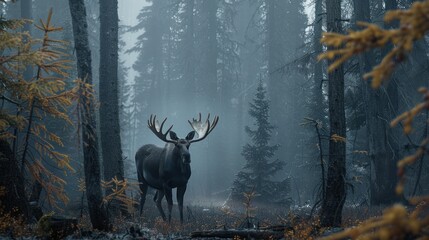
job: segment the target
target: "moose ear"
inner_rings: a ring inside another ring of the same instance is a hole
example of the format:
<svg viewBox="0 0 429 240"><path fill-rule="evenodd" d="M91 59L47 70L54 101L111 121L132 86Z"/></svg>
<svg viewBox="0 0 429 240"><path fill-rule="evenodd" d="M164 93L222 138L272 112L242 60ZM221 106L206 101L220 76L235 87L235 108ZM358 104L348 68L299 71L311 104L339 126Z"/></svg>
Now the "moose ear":
<svg viewBox="0 0 429 240"><path fill-rule="evenodd" d="M172 140L177 141L178 139L177 134L175 132L171 131L170 132L170 137Z"/></svg>
<svg viewBox="0 0 429 240"><path fill-rule="evenodd" d="M195 131L190 131L192 132L188 133L187 137L186 135L186 140L189 141L193 139L195 135Z"/></svg>

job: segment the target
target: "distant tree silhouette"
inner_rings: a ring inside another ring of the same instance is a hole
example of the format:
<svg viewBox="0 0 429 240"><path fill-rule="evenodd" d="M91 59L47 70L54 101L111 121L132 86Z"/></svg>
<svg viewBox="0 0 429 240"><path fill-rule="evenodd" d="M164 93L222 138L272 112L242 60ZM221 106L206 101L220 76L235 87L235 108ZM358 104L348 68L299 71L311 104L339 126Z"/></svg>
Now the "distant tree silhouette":
<svg viewBox="0 0 429 240"><path fill-rule="evenodd" d="M245 129L251 141L244 146L242 151L242 155L245 159L246 163L242 170L238 173L232 187L231 200L236 201L242 201L246 192L254 191L258 194L255 198L255 203L289 203L289 197L290 187L289 178L279 182L271 180L277 172L283 168L284 162L278 159L272 160L279 146L268 144L271 138L272 132L275 128L269 121L269 115L270 103L266 96L266 91L261 80L260 82L255 97L250 105L249 114L255 121L256 128L252 129L247 125Z"/></svg>

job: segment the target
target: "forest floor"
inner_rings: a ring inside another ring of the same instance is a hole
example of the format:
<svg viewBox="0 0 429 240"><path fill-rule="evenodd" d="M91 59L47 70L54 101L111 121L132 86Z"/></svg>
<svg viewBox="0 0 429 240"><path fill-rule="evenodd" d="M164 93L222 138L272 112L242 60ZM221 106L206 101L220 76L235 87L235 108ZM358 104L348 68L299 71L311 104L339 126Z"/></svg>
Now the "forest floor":
<svg viewBox="0 0 429 240"><path fill-rule="evenodd" d="M113 227L112 231L108 233L91 231L88 217L83 217L78 219L78 230L66 237L66 239L191 239L192 234L197 239L201 239L198 234L219 234L225 237L231 231L238 231L237 236L248 230L249 234L253 231L274 231L276 236L271 238L265 236L260 238L275 239L316 239L321 236L340 230L341 229L328 230L320 228L317 218L310 218L311 206L295 207L290 210L284 208L264 207L258 207L250 210L252 216L245 216L246 209L241 205L233 209L220 206L194 206L184 207L184 223L180 225L178 210L176 204L173 208L172 220L170 224L163 221L158 212L155 205L152 201L148 201L141 217L137 214L133 216L121 217L111 219L111 223ZM343 214L344 227L355 226L363 220L373 216L380 215L382 208L349 207L345 207ZM41 233L37 229L37 225L27 227L27 237L18 239L50 239L41 237ZM14 236L10 233L0 233L0 239L17 239L18 235ZM211 237L204 239L220 239ZM244 239L235 237L234 239Z"/></svg>

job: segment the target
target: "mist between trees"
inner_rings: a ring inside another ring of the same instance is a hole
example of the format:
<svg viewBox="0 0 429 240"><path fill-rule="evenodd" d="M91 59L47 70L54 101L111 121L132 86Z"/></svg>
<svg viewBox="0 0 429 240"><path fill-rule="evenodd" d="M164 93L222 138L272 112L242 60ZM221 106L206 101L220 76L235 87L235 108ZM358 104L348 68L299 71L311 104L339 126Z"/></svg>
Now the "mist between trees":
<svg viewBox="0 0 429 240"><path fill-rule="evenodd" d="M45 167L65 180L64 191L73 202L80 201L82 194L76 186L84 178L85 162L93 148L85 149L85 135L99 156L93 155L92 161L101 164L93 167L101 179L110 180L114 177L136 180L135 152L144 144L165 145L146 127L150 114L155 114L161 119L168 118L166 125L174 124L173 129L181 139L192 130L187 122L201 113L219 116L217 127L207 139L190 147L192 173L185 197L185 204L219 206L231 199L231 189L237 189L237 182L251 178L260 188L263 184L249 172L259 169L275 184L282 183L284 206L295 208L299 206L333 208L322 201L338 194L342 199L339 206L370 206L388 204L402 200L395 194L397 161L415 149L427 133L418 131L403 135L401 125L391 128L389 121L421 100L415 89L427 85L428 68L427 37L416 42L408 60L399 64L387 83L377 90L370 89L368 83L362 80L362 75L372 69L394 46L390 45L361 56L354 56L335 71L327 74L327 62L317 60L317 56L325 51L320 42L323 31L342 32L359 29L358 21L371 22L388 29L398 27L397 22L383 23L382 18L386 10L407 9L414 1L408 0L326 0L289 1L279 0L170 0L138 2L116 1L79 1L85 8L73 8L69 1L25 0L14 2L0 3L0 11L5 19L33 18L36 25L39 19L47 19L49 8L53 9L51 24L64 30L50 33L50 38L68 42L64 48L68 62L67 76L61 77L66 89L73 89L75 79L80 77L84 83L93 84L95 92L89 92L87 97L95 97L89 108L77 114L72 106L65 111L72 123L91 123L90 136L83 132L83 128L66 128L53 117L38 116L36 124L43 123L63 140L57 148L70 157L70 167L77 171L66 175L51 161ZM16 158L25 160L27 150L33 157L37 149L21 150L36 143L31 137L31 123L24 122L30 131L12 124L1 130L19 137L7 139ZM423 156L418 166L409 170L405 197L428 193L429 176L420 170L428 167L427 159ZM54 206L43 200L47 196L37 184L37 179L30 174L26 179L27 188L35 187L38 205L43 209L50 209ZM32 110L17 113L16 103L5 100L11 92L2 89L2 115L5 110L31 120ZM264 102L269 110L263 123L256 112L258 95L264 91ZM263 137L269 161L252 153ZM325 183L334 174L343 176L341 188L333 189ZM38 31L32 24L23 24L23 30L29 31L34 38L43 38L44 31ZM79 65L79 42L90 51L82 59L93 59L87 64ZM33 80L37 69L20 69L22 78L27 81ZM415 128L426 127L427 112L415 117ZM118 2L120 13L125 14L138 7L140 11L135 17L118 15ZM269 136L258 136L256 130L264 125ZM281 188L274 184L267 187L273 195ZM71 12L83 17L81 24L71 17ZM259 167L249 166L249 158L257 159ZM85 25L87 33L78 32L77 24ZM334 217L334 225L342 220ZM126 24L131 17L133 24ZM85 15L78 14L84 9Z"/></svg>

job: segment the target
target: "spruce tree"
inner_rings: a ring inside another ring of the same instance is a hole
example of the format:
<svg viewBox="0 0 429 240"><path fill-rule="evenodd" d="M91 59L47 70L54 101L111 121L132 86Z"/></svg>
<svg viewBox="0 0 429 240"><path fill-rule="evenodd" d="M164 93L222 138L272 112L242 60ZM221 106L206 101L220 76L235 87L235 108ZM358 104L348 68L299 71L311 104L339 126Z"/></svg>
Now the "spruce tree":
<svg viewBox="0 0 429 240"><path fill-rule="evenodd" d="M289 178L279 182L272 180L276 173L283 168L284 162L278 159L273 159L279 145L270 145L270 141L272 133L275 128L269 121L269 115L270 103L266 96L266 91L263 84L260 80L255 97L250 105L249 114L255 121L255 129L251 129L248 125L245 129L251 141L244 146L241 154L245 158L246 163L241 171L237 175L232 188L231 200L240 202L243 198L243 193L253 191L257 193L256 203L281 203L279 204L289 203L289 191L290 189Z"/></svg>

